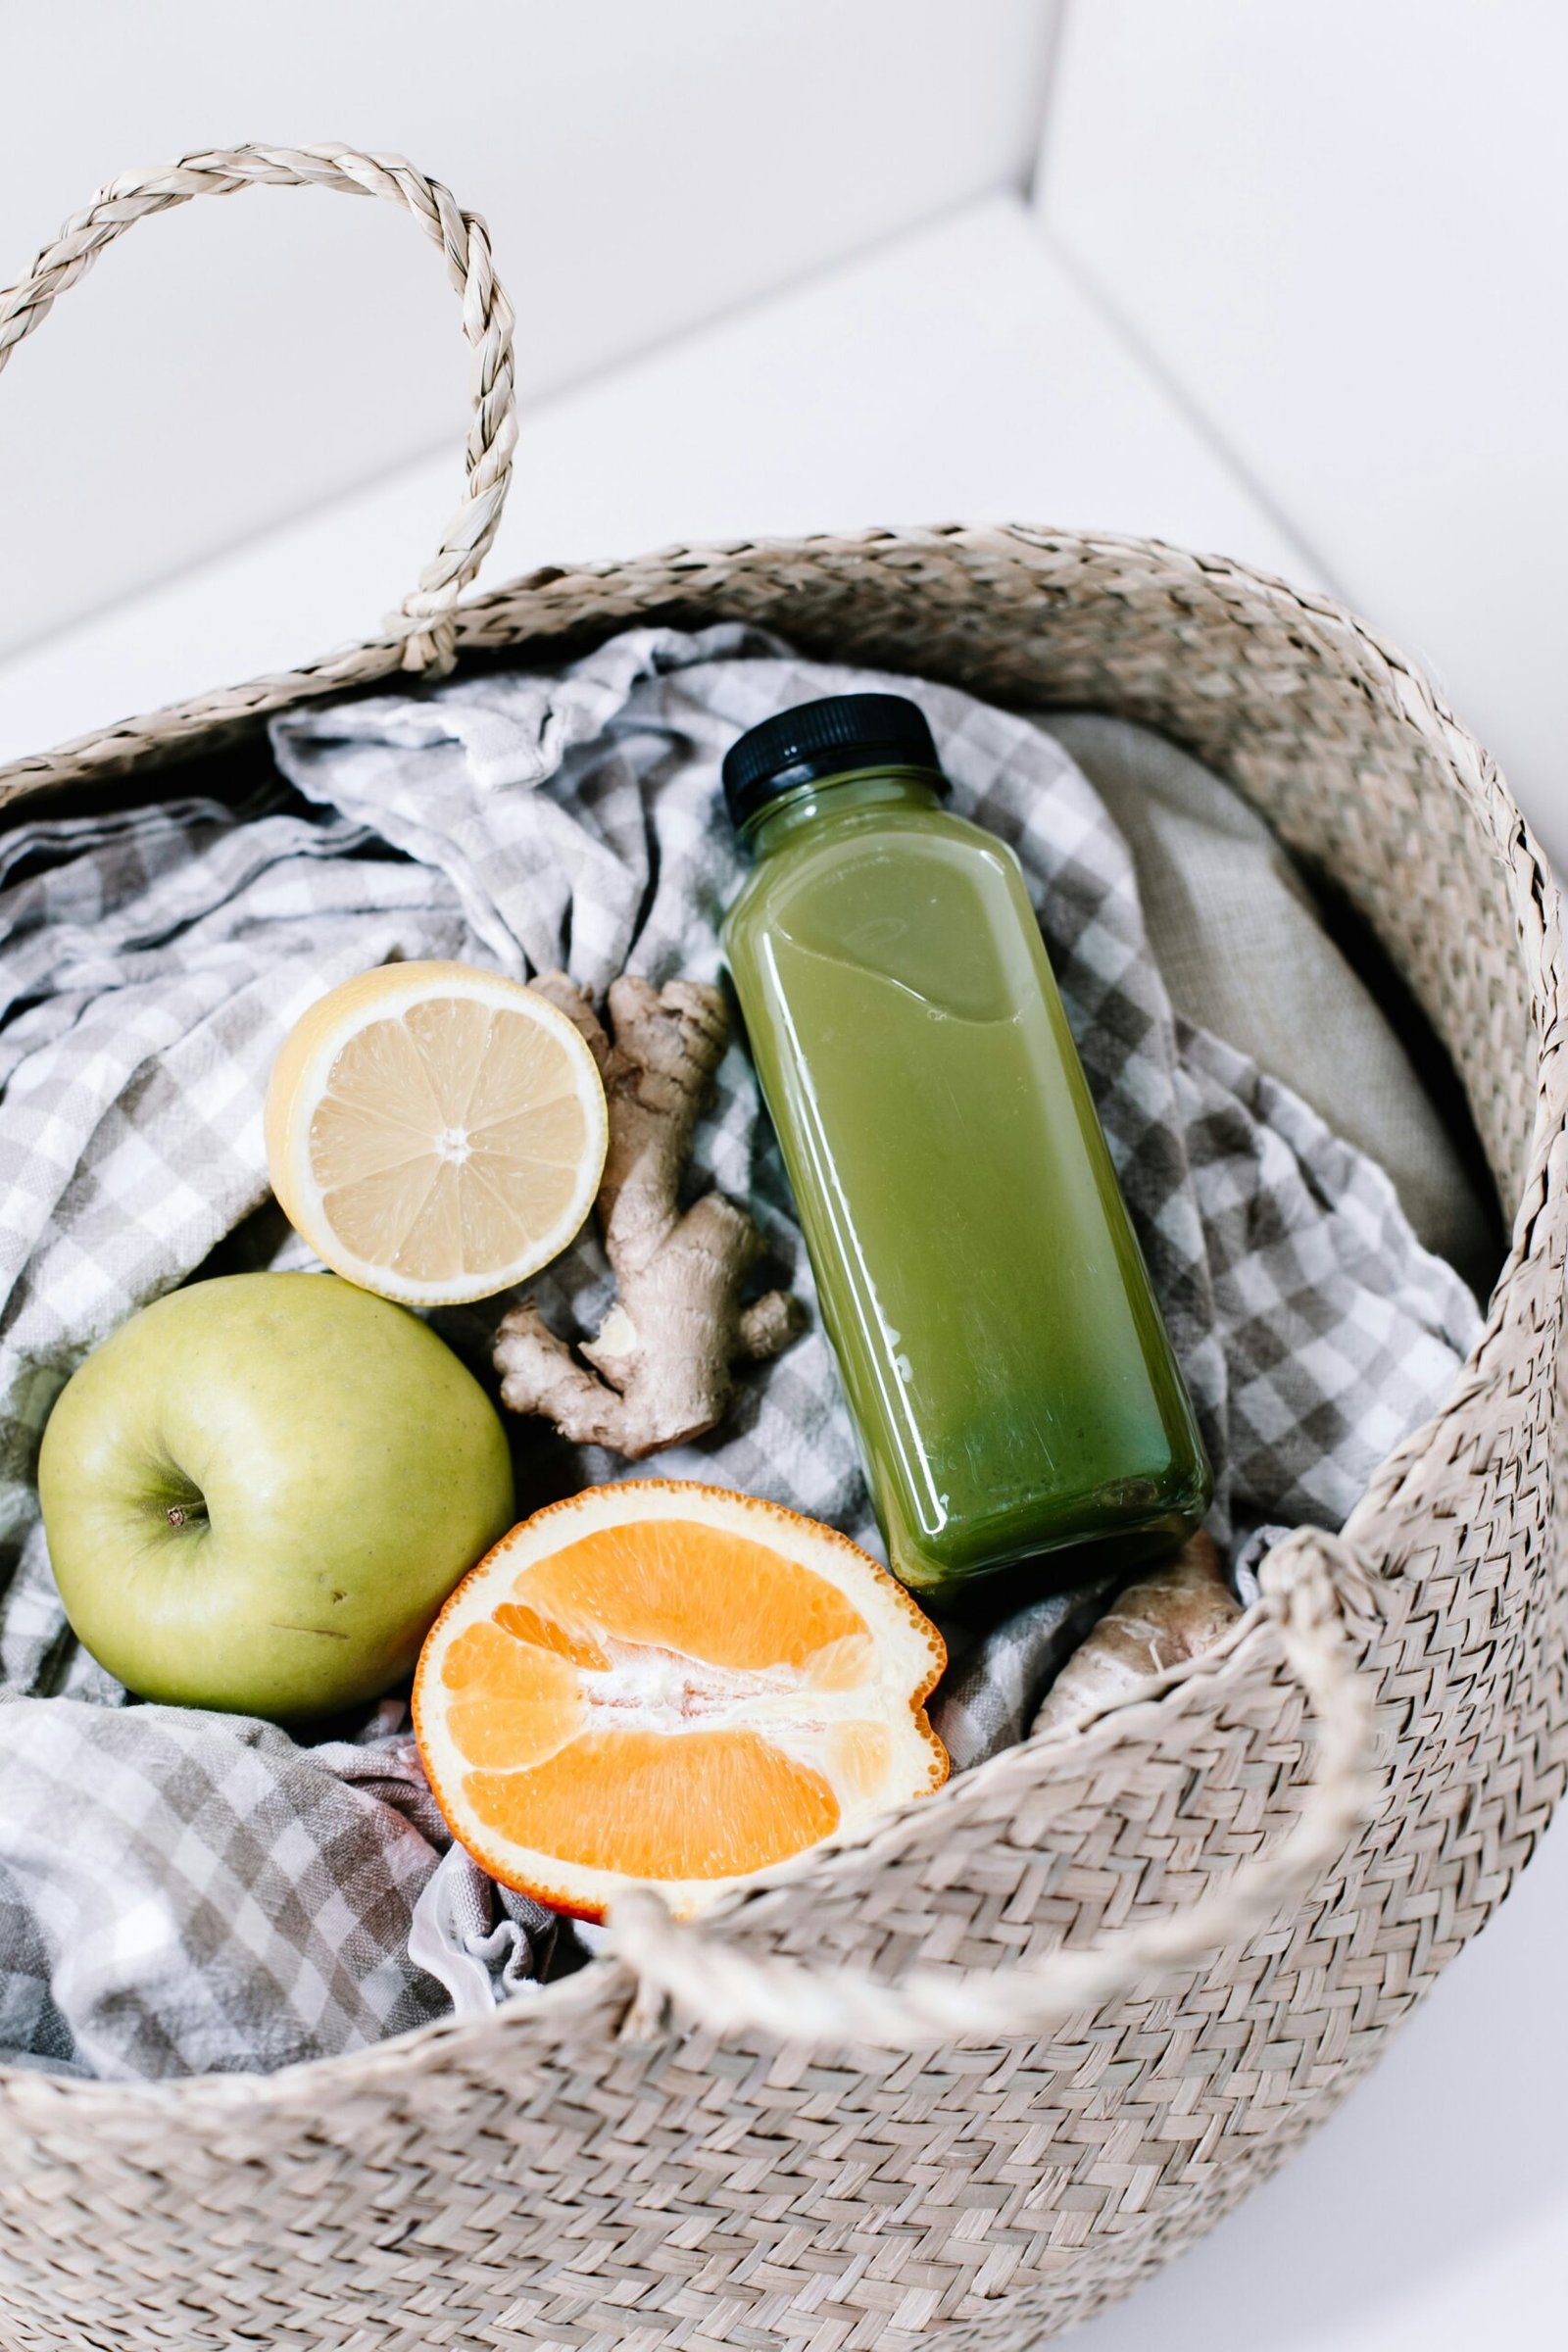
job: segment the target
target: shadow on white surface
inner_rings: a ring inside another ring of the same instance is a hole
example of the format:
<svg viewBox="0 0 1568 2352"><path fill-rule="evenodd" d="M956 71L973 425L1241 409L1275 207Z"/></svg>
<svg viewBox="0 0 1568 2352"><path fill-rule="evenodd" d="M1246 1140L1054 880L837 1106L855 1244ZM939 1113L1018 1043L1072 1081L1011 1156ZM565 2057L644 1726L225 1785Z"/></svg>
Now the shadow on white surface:
<svg viewBox="0 0 1568 2352"><path fill-rule="evenodd" d="M492 586L536 564L607 558L666 545L906 522L1008 519L1152 535L1232 555L1317 586L1310 564L1149 379L1048 252L1020 200L987 199L539 408L522 417L512 497L483 578ZM0 760L24 756L123 715L307 659L372 628L413 583L461 487L460 442L433 458L0 662Z"/></svg>
<svg viewBox="0 0 1568 2352"><path fill-rule="evenodd" d="M1369 2079L1310 2142L1245 2206L1155 2282L1071 2336L1076 2352L1439 2352L1491 2344L1521 2352L1568 2341L1568 2030L1563 2019L1568 1924L1568 1825L1547 1838L1498 1916L1446 1972Z"/></svg>
<svg viewBox="0 0 1568 2352"><path fill-rule="evenodd" d="M1023 186L1037 140L1052 20L1047 0L748 0L515 5L444 13L419 0L270 0L264 13L186 0L74 0L71 8L7 7L0 22L0 76L11 94L0 150L0 285L109 177L199 147L322 138L405 153L489 220L497 270L518 310L515 362L524 398L533 404L997 188ZM0 644L19 649L413 463L448 438L456 462L466 423L458 306L430 246L393 208L297 192L195 204L137 231L59 306L6 372L0 398L0 481L10 561L0 573Z"/></svg>
<svg viewBox="0 0 1568 2352"><path fill-rule="evenodd" d="M1558 292L1568 222L1568 175L1561 167L1561 93L1568 74L1568 14L1557 0L1327 0L1269 7L1242 0L1068 0L1041 179L1044 218L1054 238L1245 470L1311 542L1350 602L1446 681L1446 694L1501 763L1559 861L1568 864L1568 818L1556 676L1561 609L1559 552L1568 517L1568 440L1561 431L1568 314Z"/></svg>

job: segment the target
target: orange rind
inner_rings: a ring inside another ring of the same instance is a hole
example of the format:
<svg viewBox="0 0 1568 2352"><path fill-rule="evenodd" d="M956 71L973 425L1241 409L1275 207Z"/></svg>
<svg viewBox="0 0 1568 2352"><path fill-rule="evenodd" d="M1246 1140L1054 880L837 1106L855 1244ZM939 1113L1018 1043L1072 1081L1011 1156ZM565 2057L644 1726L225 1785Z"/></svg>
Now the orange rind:
<svg viewBox="0 0 1568 2352"><path fill-rule="evenodd" d="M837 1532L770 1503L700 1484L631 1481L591 1490L541 1511L506 1535L448 1599L421 1651L413 1699L417 1740L432 1789L455 1836L494 1879L568 1914L599 1920L619 1888L655 1885L676 1916L691 1916L757 1873L941 1787L950 1765L922 1706L947 1663L943 1639L888 1571Z"/></svg>

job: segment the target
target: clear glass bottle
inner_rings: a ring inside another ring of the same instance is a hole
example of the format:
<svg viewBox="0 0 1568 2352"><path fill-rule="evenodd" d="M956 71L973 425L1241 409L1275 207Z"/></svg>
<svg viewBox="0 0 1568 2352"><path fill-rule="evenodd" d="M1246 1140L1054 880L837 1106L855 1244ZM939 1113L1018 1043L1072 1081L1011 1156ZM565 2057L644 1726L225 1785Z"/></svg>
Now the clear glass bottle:
<svg viewBox="0 0 1568 2352"><path fill-rule="evenodd" d="M756 862L725 922L725 949L764 1096L777 1131L892 1566L912 1590L939 1599L1028 1561L1042 1591L1152 1555L1185 1540L1208 1507L1210 1478L1189 1398L1136 1243L1015 856L998 839L940 806L947 788L923 713L901 696L858 694L804 706L750 731L724 762L727 804Z"/></svg>

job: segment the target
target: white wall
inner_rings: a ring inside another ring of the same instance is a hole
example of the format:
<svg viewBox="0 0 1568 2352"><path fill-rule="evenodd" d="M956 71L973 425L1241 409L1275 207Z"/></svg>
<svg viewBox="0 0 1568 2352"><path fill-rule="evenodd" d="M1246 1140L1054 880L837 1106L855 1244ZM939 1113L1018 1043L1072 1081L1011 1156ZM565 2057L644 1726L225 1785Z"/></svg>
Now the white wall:
<svg viewBox="0 0 1568 2352"><path fill-rule="evenodd" d="M530 409L521 420L513 491L483 576L496 584L544 563L613 557L662 545L943 520L1033 518L1225 549L1272 570L1310 580L1311 565L1169 402L1050 253L1020 193L997 191ZM0 662L0 764L124 715L301 662L372 626L418 569L435 514L452 493L450 449L357 493L337 499Z"/></svg>
<svg viewBox="0 0 1568 2352"><path fill-rule="evenodd" d="M405 153L489 220L501 272L518 309L519 389L531 400L994 186L1024 183L1035 156L1052 13L1050 0L536 0L482 6L464 0L268 0L268 6L216 8L199 0L74 0L0 14L0 284L10 284L62 220L118 172L216 144L333 138ZM223 547L450 442L454 460L417 543L433 538L460 489L467 373L456 301L434 249L393 207L302 191L256 190L142 223L63 299L0 379L0 650L24 644Z"/></svg>
<svg viewBox="0 0 1568 2352"><path fill-rule="evenodd" d="M1561 547L1568 538L1568 10L1554 0L1068 0L1046 135L1041 200L1047 232L1292 522L1348 598L1439 670L1457 708L1500 756L1516 791L1560 858L1568 854L1568 764L1563 756Z"/></svg>

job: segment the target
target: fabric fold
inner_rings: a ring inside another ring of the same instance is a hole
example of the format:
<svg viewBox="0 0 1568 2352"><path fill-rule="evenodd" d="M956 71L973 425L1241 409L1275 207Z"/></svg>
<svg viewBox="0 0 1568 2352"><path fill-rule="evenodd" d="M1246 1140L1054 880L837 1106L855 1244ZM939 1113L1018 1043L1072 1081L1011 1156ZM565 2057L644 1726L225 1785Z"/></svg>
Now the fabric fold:
<svg viewBox="0 0 1568 2352"><path fill-rule="evenodd" d="M205 1266L310 1262L269 1205L260 1110L272 1058L298 1014L341 978L390 958L458 957L522 977L560 963L597 997L619 972L716 977L719 922L743 870L718 789L721 755L757 719L820 695L883 688L914 696L930 719L958 809L1009 842L1020 858L1121 1183L1196 1402L1216 1474L1215 1540L1251 1557L1264 1523L1340 1524L1385 1452L1441 1402L1479 1325L1471 1294L1414 1236L1386 1174L1244 1053L1176 1016L1154 958L1129 846L1068 752L1038 724L939 684L800 661L774 639L726 623L699 632L630 630L556 672L499 671L417 692L300 708L271 722L278 787L237 808L208 797L93 819L33 819L0 851L0 2054L78 2073L168 2075L328 2054L507 1991L575 1953L449 1849L406 1732L381 1714L317 1741L248 1721L134 1704L74 1643L50 1573L33 1482L42 1424L71 1370L130 1312ZM826 1338L813 1310L804 1338L749 1378L730 1423L636 1471L732 1486L828 1521L874 1550L878 1540ZM1022 1735L1082 1613L1039 1602L968 1644L935 1712L963 1768ZM749 1200L769 1250L758 1280L815 1297L778 1152L737 1041L701 1128L691 1179ZM604 1256L591 1230L529 1289L558 1328L595 1329L610 1296ZM518 1427L519 1501L524 1511L627 1466ZM432 1318L479 1370L507 1298Z"/></svg>

